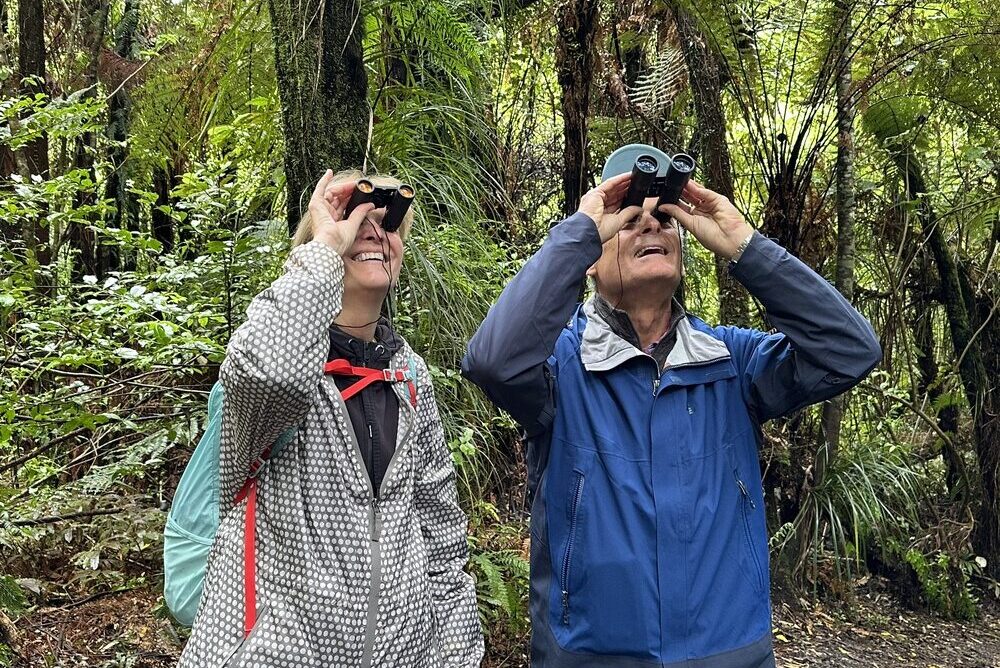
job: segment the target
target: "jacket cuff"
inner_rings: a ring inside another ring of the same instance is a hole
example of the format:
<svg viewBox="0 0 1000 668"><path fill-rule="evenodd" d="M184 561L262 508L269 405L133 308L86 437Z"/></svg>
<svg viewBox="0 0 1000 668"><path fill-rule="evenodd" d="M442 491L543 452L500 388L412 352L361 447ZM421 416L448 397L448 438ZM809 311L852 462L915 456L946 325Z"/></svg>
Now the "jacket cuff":
<svg viewBox="0 0 1000 668"><path fill-rule="evenodd" d="M750 242L739 258L738 262L729 262L728 267L728 272L751 292L754 285L758 285L769 276L783 254L787 253L786 249L759 232L754 232Z"/></svg>
<svg viewBox="0 0 1000 668"><path fill-rule="evenodd" d="M297 268L303 268L310 274L320 279L326 279L335 281L342 280L344 269L344 260L337 251L330 246L318 240L314 240L293 248L290 253L286 262L286 270Z"/></svg>

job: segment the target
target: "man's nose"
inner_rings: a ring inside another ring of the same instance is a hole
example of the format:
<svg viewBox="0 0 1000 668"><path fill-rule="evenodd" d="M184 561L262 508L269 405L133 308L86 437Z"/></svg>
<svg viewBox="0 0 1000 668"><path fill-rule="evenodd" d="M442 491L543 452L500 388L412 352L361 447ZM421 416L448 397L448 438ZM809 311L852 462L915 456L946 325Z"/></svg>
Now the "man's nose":
<svg viewBox="0 0 1000 668"><path fill-rule="evenodd" d="M643 211L642 215L639 222L639 233L644 234L659 232L660 230L660 223L653 215L651 211Z"/></svg>

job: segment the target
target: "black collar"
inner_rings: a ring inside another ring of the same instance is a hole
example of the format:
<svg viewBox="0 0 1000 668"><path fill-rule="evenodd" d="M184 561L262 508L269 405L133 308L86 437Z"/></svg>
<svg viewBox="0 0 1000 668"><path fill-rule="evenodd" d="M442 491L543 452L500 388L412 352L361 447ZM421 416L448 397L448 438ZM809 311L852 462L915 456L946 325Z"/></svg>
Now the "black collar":
<svg viewBox="0 0 1000 668"><path fill-rule="evenodd" d="M332 324L329 331L330 345L328 360L342 358L346 359L354 366L363 366L373 368L387 368L392 357L403 345L403 341L391 328L387 319L383 317L376 326L375 341L367 342L349 335L337 326Z"/></svg>

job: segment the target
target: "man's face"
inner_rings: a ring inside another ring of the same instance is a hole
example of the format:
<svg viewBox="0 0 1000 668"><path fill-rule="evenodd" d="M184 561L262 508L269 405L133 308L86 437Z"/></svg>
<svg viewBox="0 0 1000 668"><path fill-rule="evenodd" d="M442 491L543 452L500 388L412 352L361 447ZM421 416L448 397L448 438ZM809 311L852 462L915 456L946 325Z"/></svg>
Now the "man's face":
<svg viewBox="0 0 1000 668"><path fill-rule="evenodd" d="M639 291L649 291L658 294L672 296L680 282L682 275L681 242L677 223L672 220L662 224L652 216L657 201L655 197L645 199L642 214L630 221L613 237L604 244L601 257L588 271L588 275L594 278L598 292L612 303L621 302L628 305Z"/></svg>

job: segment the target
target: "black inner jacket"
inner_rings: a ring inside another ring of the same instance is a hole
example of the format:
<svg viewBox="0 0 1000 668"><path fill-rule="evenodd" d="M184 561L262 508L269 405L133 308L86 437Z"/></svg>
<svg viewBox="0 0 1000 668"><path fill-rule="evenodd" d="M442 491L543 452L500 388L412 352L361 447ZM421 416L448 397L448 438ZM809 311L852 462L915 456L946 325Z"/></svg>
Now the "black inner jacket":
<svg viewBox="0 0 1000 668"><path fill-rule="evenodd" d="M347 409L376 498L390 460L394 452L398 426L399 408L397 397L390 383L378 381L370 384L345 402ZM354 338L335 326L330 327L330 349L327 360L347 359L351 365L376 369L386 369L394 353L402 346L402 340L395 336L387 321L383 318L377 325L374 343ZM336 385L342 391L358 381L359 377L334 375Z"/></svg>

